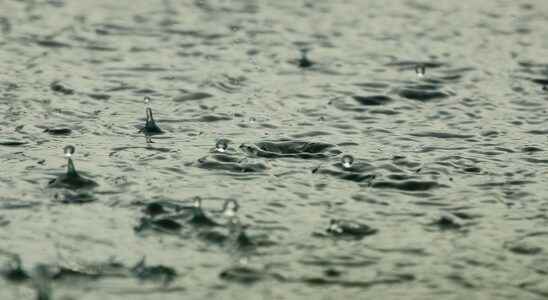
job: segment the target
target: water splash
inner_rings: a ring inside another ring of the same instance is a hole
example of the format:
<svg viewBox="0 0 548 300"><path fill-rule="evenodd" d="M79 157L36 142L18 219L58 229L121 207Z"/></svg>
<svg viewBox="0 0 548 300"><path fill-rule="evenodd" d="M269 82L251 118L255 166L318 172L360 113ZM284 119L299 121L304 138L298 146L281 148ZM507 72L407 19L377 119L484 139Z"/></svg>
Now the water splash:
<svg viewBox="0 0 548 300"><path fill-rule="evenodd" d="M67 159L67 176L79 176L75 168L72 158L72 156L75 152L75 147L71 145L68 145L63 148L64 155Z"/></svg>
<svg viewBox="0 0 548 300"><path fill-rule="evenodd" d="M239 205L237 201L232 199L228 199L230 200L226 200L223 206L222 212L223 214L224 215L229 218L236 218L237 216L237 212L239 209Z"/></svg>
<svg viewBox="0 0 548 300"><path fill-rule="evenodd" d="M68 145L63 148L63 149L65 157L70 158L75 152L75 147L71 145Z"/></svg>
<svg viewBox="0 0 548 300"><path fill-rule="evenodd" d="M215 151L218 152L223 153L227 151L228 145L228 141L225 139L219 139L216 143L215 147Z"/></svg>
<svg viewBox="0 0 548 300"><path fill-rule="evenodd" d="M344 168L347 169L351 168L354 162L354 160L353 156L349 155L344 155L341 160L341 163Z"/></svg>
<svg viewBox="0 0 548 300"><path fill-rule="evenodd" d="M146 96L145 95L144 100L146 108L146 121L145 126L141 130L145 135L147 142L147 143L151 143L152 141L150 137L153 135L162 134L163 132L160 128L156 123L153 116L151 100L150 97Z"/></svg>
<svg viewBox="0 0 548 300"><path fill-rule="evenodd" d="M225 217L229 218L228 227L229 232L228 243L230 251L237 251L231 254L236 255L240 255L242 250L244 251L253 249L254 244L250 237L246 234L246 226L243 225L237 215L239 208L238 201L231 199L225 201L222 212Z"/></svg>
<svg viewBox="0 0 548 300"><path fill-rule="evenodd" d="M348 237L358 239L360 239L366 236L376 234L378 230L370 227L370 226L351 221L346 221L338 219L331 219L329 227L325 230L328 234L339 237Z"/></svg>
<svg viewBox="0 0 548 300"><path fill-rule="evenodd" d="M203 209L202 208L202 200L200 197L196 197L193 201L192 210L192 216L189 222L194 225L199 226L217 226L220 224L218 224L206 215Z"/></svg>
<svg viewBox="0 0 548 300"><path fill-rule="evenodd" d="M314 63L308 59L307 54L310 50L311 49L304 48L300 50L301 54L301 58L298 61L298 66L302 68L306 68L311 67Z"/></svg>
<svg viewBox="0 0 548 300"><path fill-rule="evenodd" d="M51 187L61 187L73 189L96 187L97 183L89 179L82 177L77 171L74 164L72 157L75 152L75 147L71 145L68 145L63 148L64 155L67 159L67 168L66 173L62 174L55 179L51 180L48 185Z"/></svg>
<svg viewBox="0 0 548 300"><path fill-rule="evenodd" d="M415 71L416 73L419 78L423 78L425 75L426 68L424 64L420 64L415 66Z"/></svg>

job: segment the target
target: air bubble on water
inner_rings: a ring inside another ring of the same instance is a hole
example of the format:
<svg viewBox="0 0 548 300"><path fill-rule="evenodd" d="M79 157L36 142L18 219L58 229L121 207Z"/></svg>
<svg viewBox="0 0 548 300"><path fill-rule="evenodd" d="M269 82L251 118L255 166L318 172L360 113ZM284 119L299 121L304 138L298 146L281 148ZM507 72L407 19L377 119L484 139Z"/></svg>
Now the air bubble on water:
<svg viewBox="0 0 548 300"><path fill-rule="evenodd" d="M68 146L65 146L63 150L64 152L65 157L70 158L75 152L75 147L71 145L66 145Z"/></svg>
<svg viewBox="0 0 548 300"><path fill-rule="evenodd" d="M228 217L230 218L235 217L237 212L239 209L239 205L236 200L230 199L228 200L226 200L223 206L223 214Z"/></svg>
<svg viewBox="0 0 548 300"><path fill-rule="evenodd" d="M425 76L425 65L421 64L415 66L415 71L418 77L422 77L421 78Z"/></svg>
<svg viewBox="0 0 548 300"><path fill-rule="evenodd" d="M216 143L215 148L216 151L221 153L226 152L227 148L228 148L228 144L227 140L223 139L219 139Z"/></svg>
<svg viewBox="0 0 548 300"><path fill-rule="evenodd" d="M347 169L352 167L354 160L354 158L350 155L344 155L341 160L342 166Z"/></svg>

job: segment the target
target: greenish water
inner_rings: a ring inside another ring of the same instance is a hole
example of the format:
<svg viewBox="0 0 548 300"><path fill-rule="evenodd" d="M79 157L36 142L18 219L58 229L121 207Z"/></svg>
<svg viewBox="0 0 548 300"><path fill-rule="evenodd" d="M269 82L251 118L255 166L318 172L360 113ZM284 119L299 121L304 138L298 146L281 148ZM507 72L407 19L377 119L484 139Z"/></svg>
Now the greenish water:
<svg viewBox="0 0 548 300"><path fill-rule="evenodd" d="M548 1L266 1L262 0L144 1L26 1L0 0L0 299L371 299L545 299L548 295L548 208L547 167ZM67 162L62 150L67 144L76 146L72 159L79 175L66 174ZM146 126L145 97L150 97L149 106L162 135ZM240 207L234 215L221 210L233 199ZM226 141L228 148L215 149L218 140ZM352 165L341 158L351 154ZM345 222L362 224L355 228Z"/></svg>

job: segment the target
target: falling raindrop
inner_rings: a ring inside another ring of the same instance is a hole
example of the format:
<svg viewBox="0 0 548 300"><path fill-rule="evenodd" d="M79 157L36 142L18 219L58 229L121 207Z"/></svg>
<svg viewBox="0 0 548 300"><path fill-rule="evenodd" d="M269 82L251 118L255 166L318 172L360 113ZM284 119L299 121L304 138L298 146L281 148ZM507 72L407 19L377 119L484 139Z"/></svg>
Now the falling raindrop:
<svg viewBox="0 0 548 300"><path fill-rule="evenodd" d="M352 167L354 160L354 158L350 155L344 155L341 160L342 166L347 169Z"/></svg>

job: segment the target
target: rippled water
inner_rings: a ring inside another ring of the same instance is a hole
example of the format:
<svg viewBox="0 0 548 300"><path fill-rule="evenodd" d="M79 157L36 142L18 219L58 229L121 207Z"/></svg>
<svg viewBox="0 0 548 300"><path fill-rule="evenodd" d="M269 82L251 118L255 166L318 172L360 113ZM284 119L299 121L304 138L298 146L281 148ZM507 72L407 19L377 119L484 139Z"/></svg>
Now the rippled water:
<svg viewBox="0 0 548 300"><path fill-rule="evenodd" d="M0 0L0 104L2 120L0 130L0 299L324 299L352 298L475 299L545 299L548 295L548 195L546 166L548 79L548 1L266 1L262 0L126 1ZM66 174L65 144L77 147L72 157L80 178ZM146 95L161 134L144 129ZM226 200L237 200L238 210L221 211ZM342 155L352 155L354 162L341 161Z"/></svg>

